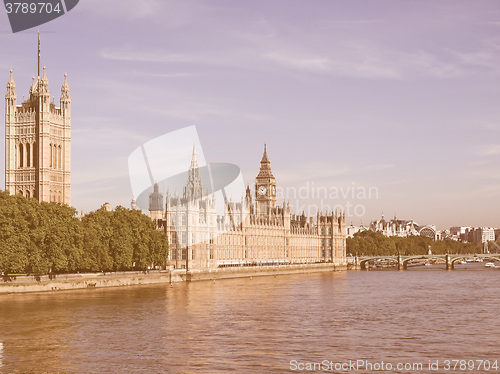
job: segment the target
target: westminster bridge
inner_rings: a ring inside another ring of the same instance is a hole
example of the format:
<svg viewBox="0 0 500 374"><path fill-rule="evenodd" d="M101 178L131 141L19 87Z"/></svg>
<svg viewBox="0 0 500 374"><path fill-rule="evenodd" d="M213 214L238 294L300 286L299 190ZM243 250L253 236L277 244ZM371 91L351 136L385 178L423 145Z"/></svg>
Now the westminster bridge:
<svg viewBox="0 0 500 374"><path fill-rule="evenodd" d="M482 253L484 254L458 254L428 255L406 255L384 256L364 256L354 257L354 264L356 268L366 270L368 266L366 266L369 261L382 260L396 262L398 270L406 270L410 262L416 260L437 260L446 264L446 270L453 270L455 261L463 260L471 258L492 259L500 260L500 254Z"/></svg>

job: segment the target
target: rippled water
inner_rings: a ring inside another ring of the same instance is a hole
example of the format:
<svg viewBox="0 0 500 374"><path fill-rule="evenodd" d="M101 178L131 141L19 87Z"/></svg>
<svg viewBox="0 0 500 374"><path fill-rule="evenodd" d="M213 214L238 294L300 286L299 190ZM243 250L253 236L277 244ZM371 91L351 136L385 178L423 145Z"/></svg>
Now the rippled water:
<svg viewBox="0 0 500 374"><path fill-rule="evenodd" d="M479 265L465 265L469 270L435 271L415 269L407 271L356 271L199 282L154 286L85 290L40 294L8 295L0 296L0 373L274 373L293 372L290 362L295 359L299 363L330 361L367 360L373 363L381 362L424 363L422 371L389 370L384 372L452 372L427 370L429 360L461 359L472 360L500 360L499 315L500 270L483 270ZM370 372L366 370L344 372Z"/></svg>

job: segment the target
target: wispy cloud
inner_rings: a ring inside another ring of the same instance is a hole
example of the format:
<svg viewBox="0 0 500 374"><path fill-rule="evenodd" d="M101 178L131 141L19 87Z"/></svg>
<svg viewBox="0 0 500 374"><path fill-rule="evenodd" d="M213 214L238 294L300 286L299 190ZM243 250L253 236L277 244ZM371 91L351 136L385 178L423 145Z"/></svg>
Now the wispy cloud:
<svg viewBox="0 0 500 374"><path fill-rule="evenodd" d="M377 56L368 54L364 54L358 51L352 49L347 53L341 53L337 56L317 55L313 52L309 53L302 53L283 50L275 51L263 54L263 59L273 62L284 67L303 72L330 74L330 75L363 78L389 78L391 79L400 78L400 74L391 66Z"/></svg>
<svg viewBox="0 0 500 374"><path fill-rule="evenodd" d="M365 166L360 170L367 171L376 171L385 170L389 169L394 168L394 164L376 164L372 165L369 165Z"/></svg>
<svg viewBox="0 0 500 374"><path fill-rule="evenodd" d="M455 78L464 75L461 67L455 63L446 61L434 54L421 50L405 52L394 50L375 44L370 44L360 40L339 43L334 52L330 51L320 54L316 52L298 52L282 48L275 51L263 54L263 58L284 67L302 72L318 73L344 77L364 78L399 79L413 78L417 76L426 76L441 79Z"/></svg>
<svg viewBox="0 0 500 374"><path fill-rule="evenodd" d="M500 155L500 144L491 144L489 145L484 145L476 149L476 153L480 156L484 157L489 156Z"/></svg>
<svg viewBox="0 0 500 374"><path fill-rule="evenodd" d="M264 59L268 59L287 67L299 70L314 72L328 72L332 70L332 63L330 59L324 57L306 56L292 55L288 53L278 52L272 52L264 55Z"/></svg>
<svg viewBox="0 0 500 374"><path fill-rule="evenodd" d="M165 6L168 1L154 0L143 0L139 1L133 0L106 1L96 0L86 0L83 5L79 5L79 10L90 11L99 15L102 16L125 19L142 19L146 18L151 19L158 15Z"/></svg>
<svg viewBox="0 0 500 374"><path fill-rule="evenodd" d="M131 46L126 46L124 47L113 47L103 48L100 52L100 56L106 59L122 61L143 62L169 62L186 63L195 62L203 59L200 57L196 57L192 55L171 53L160 50L140 50Z"/></svg>

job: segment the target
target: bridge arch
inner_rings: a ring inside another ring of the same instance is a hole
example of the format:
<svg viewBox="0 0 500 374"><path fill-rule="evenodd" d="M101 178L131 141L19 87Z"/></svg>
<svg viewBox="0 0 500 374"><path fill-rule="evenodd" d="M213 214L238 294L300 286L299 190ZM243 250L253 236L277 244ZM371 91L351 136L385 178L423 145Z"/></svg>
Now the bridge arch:
<svg viewBox="0 0 500 374"><path fill-rule="evenodd" d="M434 240L435 240L436 236L436 230L434 227L430 226L425 226L419 230L420 237L421 236L423 236L428 237Z"/></svg>
<svg viewBox="0 0 500 374"><path fill-rule="evenodd" d="M396 258L393 256L373 256L369 257L363 257L359 259L359 263L360 267L362 270L366 270L366 263L370 261L383 260L385 260L395 262L397 263L397 256Z"/></svg>

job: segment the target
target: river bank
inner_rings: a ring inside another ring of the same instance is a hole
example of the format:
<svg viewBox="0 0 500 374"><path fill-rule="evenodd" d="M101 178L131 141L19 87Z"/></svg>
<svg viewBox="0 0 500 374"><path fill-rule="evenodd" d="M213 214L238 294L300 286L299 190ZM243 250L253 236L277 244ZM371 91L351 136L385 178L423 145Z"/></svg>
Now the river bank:
<svg viewBox="0 0 500 374"><path fill-rule="evenodd" d="M11 277L11 281L0 284L0 294L6 294L40 292L50 292L90 288L115 287L149 284L171 283L189 281L197 281L260 276L282 275L346 270L346 266L329 263L319 263L317 264L306 264L248 267L221 268L210 270L194 270L187 272L183 269L165 270L157 270L145 272L84 273L59 275L51 279L47 276L40 276L36 278L32 276L23 276Z"/></svg>

